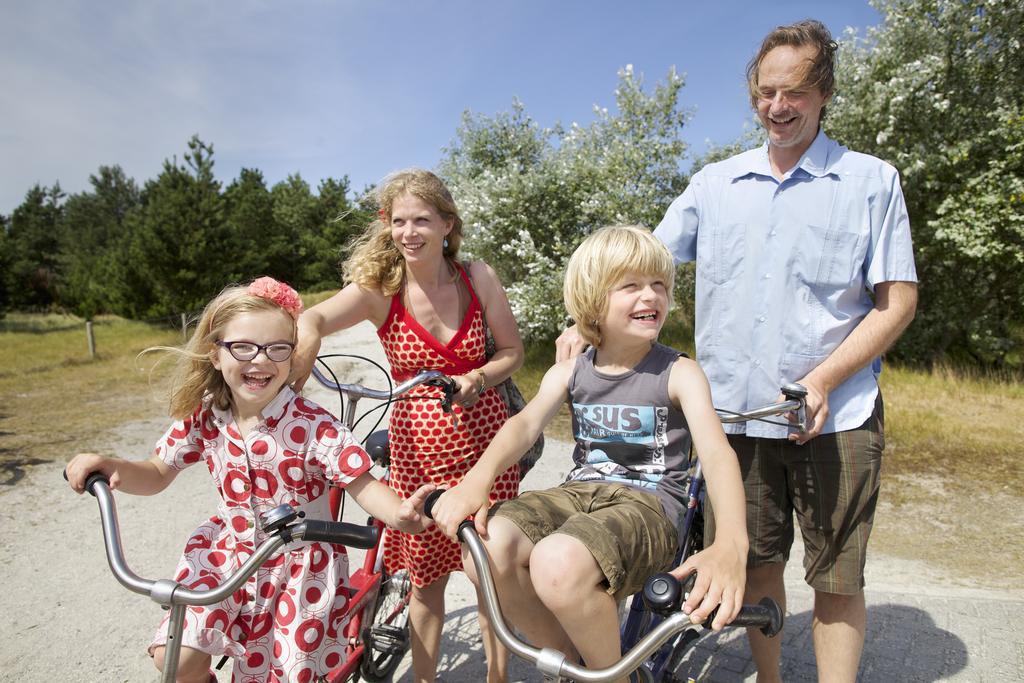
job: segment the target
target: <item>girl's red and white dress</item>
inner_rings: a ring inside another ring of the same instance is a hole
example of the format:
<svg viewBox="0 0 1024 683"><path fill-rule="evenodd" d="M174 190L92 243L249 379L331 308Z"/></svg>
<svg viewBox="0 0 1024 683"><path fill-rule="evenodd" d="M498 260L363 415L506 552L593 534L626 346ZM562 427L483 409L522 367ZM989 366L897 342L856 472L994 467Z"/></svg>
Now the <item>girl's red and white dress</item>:
<svg viewBox="0 0 1024 683"><path fill-rule="evenodd" d="M440 406L441 389L422 385L413 391L409 400L399 400L393 406L389 429L391 459L390 484L402 498L407 498L423 484L432 483L447 489L457 484L478 460L509 415L504 401L493 388L485 390L474 405L468 408L457 406L447 415ZM470 296L470 302L459 329L448 343L442 343L421 326L403 304L403 291L394 295L387 319L378 331L395 382L402 382L425 370L438 370L451 376L464 374L485 364L485 323L482 310L465 269L459 268L459 274ZM415 536L389 529L386 537L384 561L389 573L407 568L414 586L427 586L446 574L462 568L460 547L441 533L435 525ZM516 497L519 484L519 465L514 465L496 479L490 495L491 503Z"/></svg>
<svg viewBox="0 0 1024 683"><path fill-rule="evenodd" d="M260 514L286 503L306 512L309 518L330 519L327 491L329 483L343 486L369 470L372 461L351 435L330 413L285 387L264 409L262 422L243 439L230 412L205 405L187 419L176 422L156 445L156 454L172 469L180 470L203 460L213 476L221 500L216 514L192 533L178 566L176 580L190 588L212 588L241 565L267 536L260 527ZM348 560L344 547L315 542L291 544L262 566L244 586L221 604L188 609L181 644L216 656L227 655L235 658L232 682L307 681L324 674L344 660L343 617L350 594ZM150 648L166 643L167 621L165 617Z"/></svg>

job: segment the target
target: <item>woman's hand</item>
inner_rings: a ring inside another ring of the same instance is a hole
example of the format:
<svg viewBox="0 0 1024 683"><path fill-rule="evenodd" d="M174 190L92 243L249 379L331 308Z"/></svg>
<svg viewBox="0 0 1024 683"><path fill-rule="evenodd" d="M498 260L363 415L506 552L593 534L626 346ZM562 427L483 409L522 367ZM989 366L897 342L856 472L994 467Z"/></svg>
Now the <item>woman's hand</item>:
<svg viewBox="0 0 1024 683"><path fill-rule="evenodd" d="M458 387L458 391L453 395L453 402L464 407L470 407L478 401L484 387L484 380L482 375L478 372L474 370L464 375L459 375L452 378L456 383Z"/></svg>
<svg viewBox="0 0 1024 683"><path fill-rule="evenodd" d="M314 328L300 326L299 330L297 344L293 352L291 360L291 370L289 379L293 389L296 393L301 390L311 373L321 346L321 338Z"/></svg>

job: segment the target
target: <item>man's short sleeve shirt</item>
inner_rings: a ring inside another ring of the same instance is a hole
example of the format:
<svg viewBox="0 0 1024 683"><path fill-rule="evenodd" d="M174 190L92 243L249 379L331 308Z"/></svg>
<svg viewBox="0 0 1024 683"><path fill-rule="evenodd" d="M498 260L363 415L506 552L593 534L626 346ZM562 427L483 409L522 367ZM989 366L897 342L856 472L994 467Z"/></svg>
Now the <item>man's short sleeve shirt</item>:
<svg viewBox="0 0 1024 683"><path fill-rule="evenodd" d="M772 174L766 145L708 166L696 173L686 191L674 201L655 232L680 262L696 260L696 342L698 359L710 382L716 407L740 411L776 400L781 384L800 380L832 353L874 306L868 292L881 282L917 280L907 212L896 169L877 158L849 151L820 132L799 163L779 182ZM837 387L829 396L831 415L822 430L827 433L859 427L872 412L881 365L878 358ZM727 431L769 438L785 438L788 428L754 421L746 425L727 425Z"/></svg>

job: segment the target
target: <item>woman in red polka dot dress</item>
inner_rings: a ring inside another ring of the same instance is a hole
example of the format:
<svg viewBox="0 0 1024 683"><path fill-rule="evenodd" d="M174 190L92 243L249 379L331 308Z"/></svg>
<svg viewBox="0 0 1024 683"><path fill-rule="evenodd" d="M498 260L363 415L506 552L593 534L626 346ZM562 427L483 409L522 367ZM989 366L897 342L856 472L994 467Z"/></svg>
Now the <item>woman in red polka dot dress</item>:
<svg viewBox="0 0 1024 683"><path fill-rule="evenodd" d="M391 486L404 498L426 483L449 487L457 483L478 459L508 416L504 401L492 387L511 375L522 364L523 348L506 296L494 270L481 261L463 265L456 259L462 236L462 222L449 191L438 177L425 170L408 170L391 176L379 191L379 215L356 244L343 270L347 285L338 294L305 312L300 319L293 377L300 387L311 370L322 337L368 319L376 326L395 380L401 382L428 368L451 375L458 385L452 414L441 412L438 388L420 387L417 399L396 402L390 420ZM434 681L444 615L444 592L450 572L463 568L459 546L432 528L421 534L389 533L384 557L389 570L408 568L413 584L410 612L414 677L418 681ZM481 614L480 620L488 664L488 681L506 680L507 655ZM516 497L519 480L517 465L498 478L492 494L495 501ZM490 328L497 350L489 360L485 353L485 329Z"/></svg>

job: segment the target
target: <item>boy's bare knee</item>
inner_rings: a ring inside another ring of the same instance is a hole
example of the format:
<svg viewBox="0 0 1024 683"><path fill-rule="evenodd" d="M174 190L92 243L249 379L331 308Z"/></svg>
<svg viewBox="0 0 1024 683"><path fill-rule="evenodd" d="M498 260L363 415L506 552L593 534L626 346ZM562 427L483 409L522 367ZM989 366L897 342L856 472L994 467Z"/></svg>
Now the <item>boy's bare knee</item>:
<svg viewBox="0 0 1024 683"><path fill-rule="evenodd" d="M553 610L577 604L580 599L595 589L603 580L603 575L593 556L582 542L570 536L554 533L537 543L530 557L530 570L531 580L537 594L548 608Z"/></svg>
<svg viewBox="0 0 1024 683"><path fill-rule="evenodd" d="M488 537L482 541L489 555L493 569L499 573L504 573L516 567L528 565L533 548L533 544L523 531L516 525L502 518L498 517L491 520L488 525ZM472 564L471 557L468 561Z"/></svg>
<svg viewBox="0 0 1024 683"><path fill-rule="evenodd" d="M468 578L475 586L479 586L479 578L477 574L476 567L471 555L466 547L463 547L461 551L463 569Z"/></svg>

